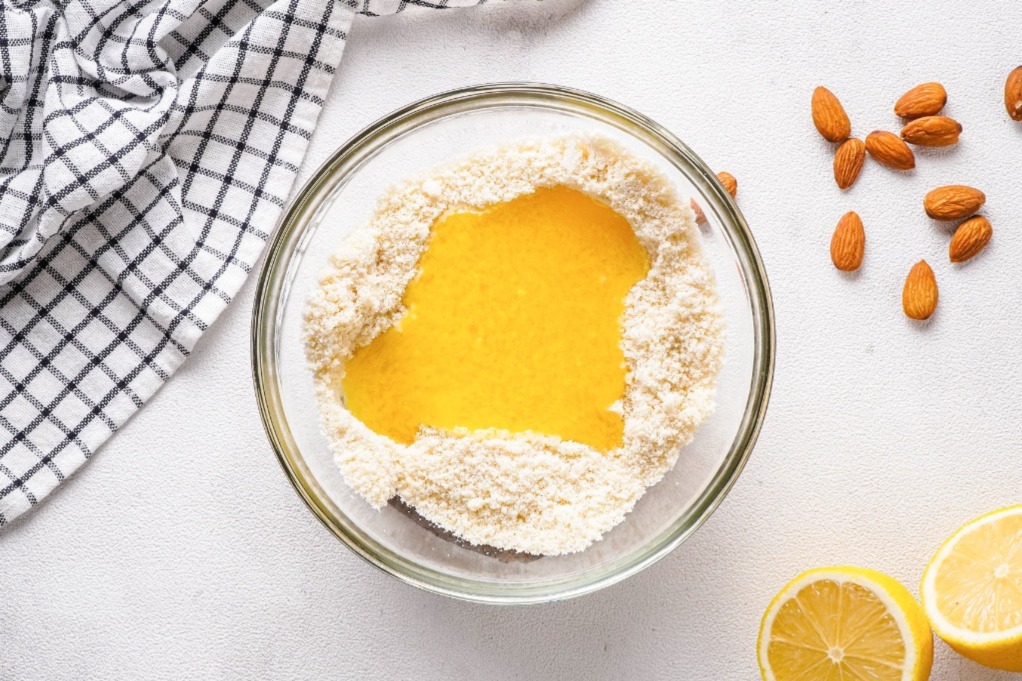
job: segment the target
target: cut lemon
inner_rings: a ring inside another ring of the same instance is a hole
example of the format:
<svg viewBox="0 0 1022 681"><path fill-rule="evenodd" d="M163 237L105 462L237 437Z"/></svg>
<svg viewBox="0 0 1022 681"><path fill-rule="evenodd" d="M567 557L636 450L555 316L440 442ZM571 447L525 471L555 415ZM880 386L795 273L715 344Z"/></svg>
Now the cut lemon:
<svg viewBox="0 0 1022 681"><path fill-rule="evenodd" d="M785 586L769 605L761 624L758 646L760 668L764 681L924 681L929 677L933 653L932 634L922 610L909 591L894 579L875 571L856 567L832 567L810 570L799 575Z"/></svg>
<svg viewBox="0 0 1022 681"><path fill-rule="evenodd" d="M1022 671L1022 505L991 512L964 525L939 548L924 572L921 595L925 610L936 633L964 657L993 668L1010 671Z"/></svg>

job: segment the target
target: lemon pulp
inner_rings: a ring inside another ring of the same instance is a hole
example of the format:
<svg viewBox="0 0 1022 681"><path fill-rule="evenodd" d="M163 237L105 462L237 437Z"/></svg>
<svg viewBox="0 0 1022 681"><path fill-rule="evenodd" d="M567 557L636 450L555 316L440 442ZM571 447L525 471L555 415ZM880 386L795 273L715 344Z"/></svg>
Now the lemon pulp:
<svg viewBox="0 0 1022 681"><path fill-rule="evenodd" d="M983 633L998 632L1022 626L1022 513L1006 516L999 522L979 525L971 532L960 537L953 552L945 558L935 578L937 608L947 620L966 630Z"/></svg>
<svg viewBox="0 0 1022 681"><path fill-rule="evenodd" d="M421 424L443 429L501 429L517 433L529 431L584 443L604 452L622 444L623 419L609 408L624 396L626 368L620 344L625 295L648 272L648 258L627 220L608 206L568 187L551 187L476 211L452 213L434 223L416 275L402 296L406 312L400 322L355 352L346 364L342 387L348 409L373 431L410 444Z"/></svg>
<svg viewBox="0 0 1022 681"><path fill-rule="evenodd" d="M770 663L775 670L806 672L812 668L818 671L812 678L885 679L900 681L903 677L902 667L906 649L897 625L875 594L862 586L851 583L840 584L830 580L822 580L804 587L795 598L782 605L774 626L774 639L768 652Z"/></svg>
<svg viewBox="0 0 1022 681"><path fill-rule="evenodd" d="M966 524L947 540L931 560L924 573L921 591L924 606L936 633L955 650L967 658L995 669L1022 672L1022 506L1013 506L988 513Z"/></svg>
<svg viewBox="0 0 1022 681"><path fill-rule="evenodd" d="M770 604L762 622L758 651L763 678L772 681L922 681L928 678L932 662L932 634L923 611L908 590L892 578L872 570L848 566L808 570L791 581Z"/></svg>

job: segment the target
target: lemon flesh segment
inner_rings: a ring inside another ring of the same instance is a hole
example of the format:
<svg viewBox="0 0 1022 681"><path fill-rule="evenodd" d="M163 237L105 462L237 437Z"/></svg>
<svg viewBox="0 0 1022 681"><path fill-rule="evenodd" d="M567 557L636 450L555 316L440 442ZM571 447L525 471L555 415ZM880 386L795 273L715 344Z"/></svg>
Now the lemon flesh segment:
<svg viewBox="0 0 1022 681"><path fill-rule="evenodd" d="M846 681L902 681L928 678L932 658L932 637L921 610L911 594L893 579L871 570L844 567L813 570L796 577L775 597L764 617L760 634L759 655L762 674L767 681L821 680Z"/></svg>
<svg viewBox="0 0 1022 681"><path fill-rule="evenodd" d="M996 669L1022 672L1022 505L998 510L969 522L948 539L933 557L924 574L921 592L925 609L938 635L963 656Z"/></svg>

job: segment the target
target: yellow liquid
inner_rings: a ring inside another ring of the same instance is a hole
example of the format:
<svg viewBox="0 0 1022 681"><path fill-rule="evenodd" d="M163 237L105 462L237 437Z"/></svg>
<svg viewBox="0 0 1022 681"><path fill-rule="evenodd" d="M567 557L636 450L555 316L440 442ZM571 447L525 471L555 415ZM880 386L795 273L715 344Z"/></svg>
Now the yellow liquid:
<svg viewBox="0 0 1022 681"><path fill-rule="evenodd" d="M623 418L607 409L624 396L626 369L620 343L620 321L627 293L648 271L648 259L627 220L607 206L572 188L545 188L477 212L454 213L435 222L417 274L405 291L403 302L407 311L400 323L355 352L346 365L343 389L348 409L372 430L402 443L411 443L420 424L439 428L496 429L554 435L606 451L622 444Z"/></svg>

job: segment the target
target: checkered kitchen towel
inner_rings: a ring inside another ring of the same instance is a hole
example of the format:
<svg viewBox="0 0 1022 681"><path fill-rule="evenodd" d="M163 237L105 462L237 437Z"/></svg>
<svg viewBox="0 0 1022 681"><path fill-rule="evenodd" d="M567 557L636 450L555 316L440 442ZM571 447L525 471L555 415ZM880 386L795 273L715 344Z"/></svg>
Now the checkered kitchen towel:
<svg viewBox="0 0 1022 681"><path fill-rule="evenodd" d="M74 471L169 378L240 287L256 261L284 206L339 60L353 16L391 14L412 5L439 8L480 4L479 0L0 0L0 527L35 505Z"/></svg>

